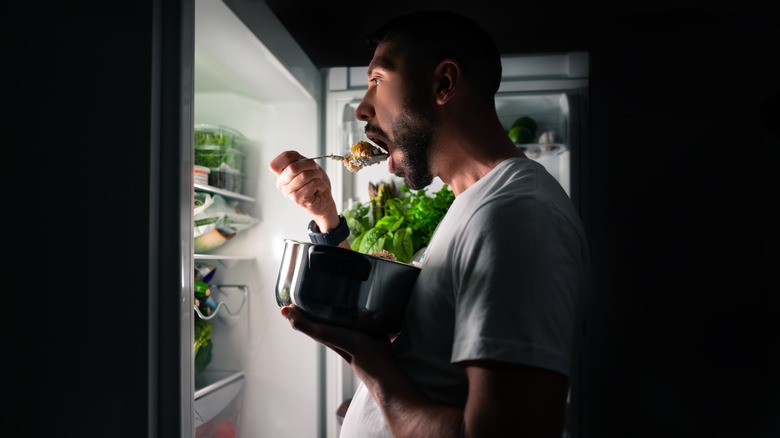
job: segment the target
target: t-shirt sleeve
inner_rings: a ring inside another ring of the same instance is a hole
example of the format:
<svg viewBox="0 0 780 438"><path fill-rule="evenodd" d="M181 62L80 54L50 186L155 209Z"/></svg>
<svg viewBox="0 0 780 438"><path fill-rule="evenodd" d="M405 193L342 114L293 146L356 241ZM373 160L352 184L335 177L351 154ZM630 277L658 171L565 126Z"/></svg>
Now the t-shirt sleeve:
<svg viewBox="0 0 780 438"><path fill-rule="evenodd" d="M579 282L578 262L579 248L573 247L572 242L578 242L576 231L566 218L551 205L532 196L493 201L480 207L470 219L467 229L482 231L457 237L455 259L457 266L455 277L456 317L452 357L452 362L485 359L536 366L570 375L570 356L574 331L575 295Z"/></svg>

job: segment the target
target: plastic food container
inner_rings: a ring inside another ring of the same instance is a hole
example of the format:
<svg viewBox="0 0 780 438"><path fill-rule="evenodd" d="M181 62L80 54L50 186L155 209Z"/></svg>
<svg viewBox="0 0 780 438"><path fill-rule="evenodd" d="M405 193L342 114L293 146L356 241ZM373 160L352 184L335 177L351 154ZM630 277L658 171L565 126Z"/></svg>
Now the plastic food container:
<svg viewBox="0 0 780 438"><path fill-rule="evenodd" d="M209 184L209 177L210 169L204 166L194 165L194 184L207 185Z"/></svg>
<svg viewBox="0 0 780 438"><path fill-rule="evenodd" d="M243 187L243 174L239 171L228 166L223 165L222 167L209 169L208 180L208 185L237 193L242 193Z"/></svg>
<svg viewBox="0 0 780 438"><path fill-rule="evenodd" d="M206 372L196 377L195 383L196 387L194 405L195 416L194 423L196 429L195 434L196 438L212 438L235 437L240 429L241 412L245 382L245 378L242 372L233 375L223 372Z"/></svg>
<svg viewBox="0 0 780 438"><path fill-rule="evenodd" d="M199 124L195 126L194 139L194 165L210 168L213 174L214 169L231 169L237 172L243 172L244 160L245 156L243 151L246 140L242 133L224 126Z"/></svg>
<svg viewBox="0 0 780 438"><path fill-rule="evenodd" d="M195 146L208 145L216 145L239 150L243 148L245 140L245 136L235 129L220 125L198 124L194 127L195 129L194 141Z"/></svg>

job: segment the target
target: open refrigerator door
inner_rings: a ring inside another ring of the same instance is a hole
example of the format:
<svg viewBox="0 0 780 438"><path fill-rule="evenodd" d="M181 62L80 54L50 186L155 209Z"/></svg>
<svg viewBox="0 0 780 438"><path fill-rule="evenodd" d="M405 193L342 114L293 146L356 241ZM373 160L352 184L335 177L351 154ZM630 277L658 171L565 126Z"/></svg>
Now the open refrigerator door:
<svg viewBox="0 0 780 438"><path fill-rule="evenodd" d="M191 427L193 437L232 436L318 436L321 415L320 388L321 346L292 330L281 316L273 294L285 238L306 239L307 215L276 190L275 176L268 168L269 161L284 150L293 149L313 156L319 149L320 74L263 2L195 0L195 38L193 115L195 176L192 196L195 236L193 262L195 274L211 270L209 278L195 278L207 285L211 294L199 296L197 286L193 300L194 341L182 339L196 349L191 389L183 396L193 398L194 416ZM208 335L209 344L197 345L203 334ZM203 360L202 351L210 354Z"/></svg>

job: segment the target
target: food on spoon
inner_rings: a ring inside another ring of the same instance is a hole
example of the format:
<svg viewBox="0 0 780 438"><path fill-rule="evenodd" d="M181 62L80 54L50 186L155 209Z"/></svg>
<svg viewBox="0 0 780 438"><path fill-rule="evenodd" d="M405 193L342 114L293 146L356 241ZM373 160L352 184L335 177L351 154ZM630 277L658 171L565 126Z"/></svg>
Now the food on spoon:
<svg viewBox="0 0 780 438"><path fill-rule="evenodd" d="M354 173L373 163L362 164L354 160L367 159L379 155L383 155L384 151L368 142L362 140L353 144L350 148L350 152L346 155L342 161L345 167L350 171Z"/></svg>
<svg viewBox="0 0 780 438"><path fill-rule="evenodd" d="M361 158L368 158L376 155L380 155L384 153L381 149L373 145L367 141L362 141L362 140L353 144L350 148L350 152L354 159Z"/></svg>

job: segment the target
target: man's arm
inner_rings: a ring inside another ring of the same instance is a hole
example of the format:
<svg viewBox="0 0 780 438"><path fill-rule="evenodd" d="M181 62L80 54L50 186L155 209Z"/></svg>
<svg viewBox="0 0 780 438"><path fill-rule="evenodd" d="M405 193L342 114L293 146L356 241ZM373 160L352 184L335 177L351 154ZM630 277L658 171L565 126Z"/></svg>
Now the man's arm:
<svg viewBox="0 0 780 438"><path fill-rule="evenodd" d="M357 376L368 388L382 410L391 432L395 437L494 437L498 436L537 437L560 437L563 431L568 379L560 373L528 366L490 361L470 361L463 364L469 383L469 394L464 410L432 402L395 363L389 338L372 337L359 331L318 323L305 317L292 305L281 310L293 327L337 352L351 365Z"/></svg>
<svg viewBox="0 0 780 438"><path fill-rule="evenodd" d="M505 436L528 437L561 437L563 430L568 381L566 377L556 372L528 366L490 361L473 361L464 365L469 382L469 393L465 411L429 401L408 379L397 367L367 379L366 384L380 405L393 435L399 437L490 437Z"/></svg>

